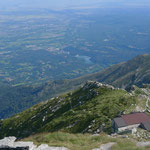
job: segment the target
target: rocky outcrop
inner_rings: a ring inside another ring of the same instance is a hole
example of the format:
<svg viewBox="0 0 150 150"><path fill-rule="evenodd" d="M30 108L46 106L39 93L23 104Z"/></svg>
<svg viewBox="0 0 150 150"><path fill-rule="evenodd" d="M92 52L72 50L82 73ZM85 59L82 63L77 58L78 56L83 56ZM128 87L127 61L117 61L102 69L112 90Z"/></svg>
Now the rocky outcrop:
<svg viewBox="0 0 150 150"><path fill-rule="evenodd" d="M68 150L67 148L63 147L50 147L46 144L43 144L38 147L37 146L32 143L34 142L26 142L16 141L16 137L7 137L1 140L0 141L0 150Z"/></svg>
<svg viewBox="0 0 150 150"><path fill-rule="evenodd" d="M95 88L105 88L116 89L112 86L107 84L103 84L99 82L95 81L90 81L86 82L87 83L83 86L83 90L85 90Z"/></svg>

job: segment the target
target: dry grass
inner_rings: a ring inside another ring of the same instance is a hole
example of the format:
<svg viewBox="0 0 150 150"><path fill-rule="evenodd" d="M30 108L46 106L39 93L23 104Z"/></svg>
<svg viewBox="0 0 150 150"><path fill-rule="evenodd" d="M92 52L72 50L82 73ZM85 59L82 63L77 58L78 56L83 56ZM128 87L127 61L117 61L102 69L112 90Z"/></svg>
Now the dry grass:
<svg viewBox="0 0 150 150"><path fill-rule="evenodd" d="M101 144L104 144L110 142L116 142L117 144L113 146L112 150L150 150L150 147L141 148L136 147L136 144L134 140L130 139L118 138L114 138L110 137L105 134L104 133L96 136L93 136L89 134L72 134L60 132L57 132L53 133L44 133L28 137L29 138L24 139L24 141L32 141L37 145L43 144L47 144L50 146L63 146L68 148L71 150L93 150L91 149L100 147Z"/></svg>
<svg viewBox="0 0 150 150"><path fill-rule="evenodd" d="M114 142L117 140L113 138L110 138L104 134L100 134L99 136L93 136L89 134L72 134L60 132L57 132L53 133L44 133L32 136L23 140L28 141L32 141L36 144L39 145L45 143L49 145L50 146L63 146L69 148L71 150L90 150L97 147L100 147L100 145L109 142Z"/></svg>

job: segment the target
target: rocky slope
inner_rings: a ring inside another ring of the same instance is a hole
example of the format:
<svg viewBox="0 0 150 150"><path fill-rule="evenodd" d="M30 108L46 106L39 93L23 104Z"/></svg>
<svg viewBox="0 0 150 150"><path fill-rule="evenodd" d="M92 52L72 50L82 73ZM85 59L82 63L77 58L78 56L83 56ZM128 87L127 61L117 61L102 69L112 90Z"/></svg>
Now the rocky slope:
<svg viewBox="0 0 150 150"><path fill-rule="evenodd" d="M4 139L0 140L0 149L3 150L70 150L64 147L50 147L46 144L42 144L39 146L34 145L34 143L32 142L28 142L16 141L16 138L14 137L5 137Z"/></svg>
<svg viewBox="0 0 150 150"><path fill-rule="evenodd" d="M74 92L70 92L64 95L50 99L50 100L36 105L25 111L12 117L9 119L1 120L0 125L0 137L2 138L5 136L15 136L19 138L25 137L36 133L45 132L49 132L62 131L74 133L98 133L102 131L111 132L111 120L119 114L120 114L126 110L131 106L137 104L137 97L130 93L122 89L116 89L109 85L102 84L98 82L91 82L86 83L85 85ZM132 109L128 110L132 112Z"/></svg>

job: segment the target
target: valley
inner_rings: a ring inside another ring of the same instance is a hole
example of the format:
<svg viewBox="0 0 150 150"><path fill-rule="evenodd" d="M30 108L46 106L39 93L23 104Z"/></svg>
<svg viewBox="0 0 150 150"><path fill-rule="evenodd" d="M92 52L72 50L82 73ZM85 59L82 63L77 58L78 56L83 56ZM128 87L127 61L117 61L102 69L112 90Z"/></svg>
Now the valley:
<svg viewBox="0 0 150 150"><path fill-rule="evenodd" d="M20 112L38 103L60 95L67 92L78 89L79 87L83 85L88 81L96 81L112 85L117 88L121 88L125 89L129 91L133 89L133 85L143 88L146 84L150 84L149 75L150 77L150 55L140 55L126 62L117 64L96 73L87 75L77 78L74 79L50 81L44 84L34 85L22 85L14 86L3 84L1 84L0 93L0 98L1 102L0 109L0 119L2 119L10 117L15 114Z"/></svg>
<svg viewBox="0 0 150 150"><path fill-rule="evenodd" d="M150 150L150 61L150 46L149 42L150 36L150 4L148 0L128 0L124 1L118 0L88 0L84 1L76 0L64 0L60 1L56 0L21 0L6 0L0 2L0 149L55 150L141 150Z"/></svg>
<svg viewBox="0 0 150 150"><path fill-rule="evenodd" d="M149 9L138 8L140 9L126 7L123 12L121 6L112 8L108 6L104 6L104 8L95 8L79 9L73 8L62 10L50 10L45 8L41 9L26 9L2 10L0 16L0 82L1 82L13 85L23 85L44 83L50 80L72 79L83 75L97 72L111 65L126 61L140 54L149 53L149 38L150 32L149 28L150 24Z"/></svg>

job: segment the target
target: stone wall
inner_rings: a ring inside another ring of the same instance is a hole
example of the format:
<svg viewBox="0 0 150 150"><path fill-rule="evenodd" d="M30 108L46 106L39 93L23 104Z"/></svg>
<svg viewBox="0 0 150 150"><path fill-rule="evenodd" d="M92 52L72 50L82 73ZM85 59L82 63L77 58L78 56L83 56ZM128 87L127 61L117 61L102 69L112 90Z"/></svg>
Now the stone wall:
<svg viewBox="0 0 150 150"><path fill-rule="evenodd" d="M131 129L137 128L141 125L139 124L134 124L136 125L131 125L124 127L118 128L118 133L123 132L129 130L133 130Z"/></svg>

